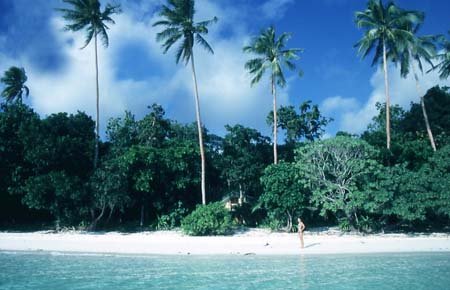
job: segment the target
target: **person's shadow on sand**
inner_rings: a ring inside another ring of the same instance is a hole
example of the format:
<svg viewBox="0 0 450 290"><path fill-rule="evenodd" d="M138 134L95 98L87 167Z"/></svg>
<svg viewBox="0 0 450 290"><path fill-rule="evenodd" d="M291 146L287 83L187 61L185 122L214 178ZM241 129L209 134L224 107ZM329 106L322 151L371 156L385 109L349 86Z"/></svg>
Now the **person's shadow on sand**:
<svg viewBox="0 0 450 290"><path fill-rule="evenodd" d="M315 243L308 245L303 248L308 248L313 247L321 244L319 243Z"/></svg>

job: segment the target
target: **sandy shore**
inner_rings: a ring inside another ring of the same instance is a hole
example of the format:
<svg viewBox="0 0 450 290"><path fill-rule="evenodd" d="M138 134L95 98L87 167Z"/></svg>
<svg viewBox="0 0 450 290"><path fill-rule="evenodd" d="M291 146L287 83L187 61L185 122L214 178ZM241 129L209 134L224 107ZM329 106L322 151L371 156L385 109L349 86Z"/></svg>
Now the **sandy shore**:
<svg viewBox="0 0 450 290"><path fill-rule="evenodd" d="M446 234L409 235L401 234L360 235L352 234L343 234L331 231L317 233L305 232L305 248L300 250L298 234L276 233L261 229L254 229L231 236L219 237L188 237L177 231L166 231L134 233L130 234L113 232L95 234L80 232L50 233L45 232L23 233L16 233L0 232L0 251L44 251L98 253L147 254L181 255L192 254L232 254L243 255L247 254L268 255L364 253L397 252L423 252L450 251L450 236Z"/></svg>

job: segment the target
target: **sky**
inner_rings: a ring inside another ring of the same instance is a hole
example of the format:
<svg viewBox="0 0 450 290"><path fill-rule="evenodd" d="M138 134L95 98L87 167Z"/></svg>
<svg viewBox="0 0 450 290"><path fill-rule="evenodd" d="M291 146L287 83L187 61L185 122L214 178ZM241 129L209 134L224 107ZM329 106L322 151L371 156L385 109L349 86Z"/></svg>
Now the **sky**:
<svg viewBox="0 0 450 290"><path fill-rule="evenodd" d="M262 79L258 85L250 86L251 78L244 69L244 63L252 57L243 53L241 48L264 29L273 24L277 33L288 32L293 34L286 46L305 49L296 65L304 71L303 77L287 72L288 82L286 87L279 91L278 104L298 106L307 99L318 105L323 114L335 120L327 126L325 137L333 136L338 130L358 134L364 130L376 113L375 103L384 101L384 78L379 66L371 67L372 58L360 59L354 46L364 33L354 24L354 12L366 9L366 0L197 0L195 21L202 21L217 16L219 21L210 27L210 31L206 38L215 51L213 56L199 47L194 48L203 122L210 132L220 135L226 134L224 126L240 124L257 129L266 135L270 135L270 128L265 122L273 104L268 78ZM64 22L56 8L65 7L61 0L0 0L0 73L13 66L25 67L31 92L26 102L43 117L54 113L83 111L93 116L95 112L95 75L93 43L82 50L85 34L63 31ZM164 55L154 36L161 28L151 26L158 18L157 12L164 0L101 0L103 5L108 2L121 4L123 12L114 17L116 24L109 27L110 46L99 48L100 89L100 124L103 138L107 122L110 118L123 116L125 110L131 111L139 120L149 111L147 107L155 102L163 106L169 118L185 123L195 121L195 113L192 78L190 68L176 63L173 50ZM444 34L450 29L450 0L396 0L397 5L405 9L421 10L427 14L419 35ZM413 76L401 79L398 68L390 65L389 70L392 102L407 109L418 97ZM436 85L450 85L450 81L439 80L437 73L433 72L420 77L422 91Z"/></svg>

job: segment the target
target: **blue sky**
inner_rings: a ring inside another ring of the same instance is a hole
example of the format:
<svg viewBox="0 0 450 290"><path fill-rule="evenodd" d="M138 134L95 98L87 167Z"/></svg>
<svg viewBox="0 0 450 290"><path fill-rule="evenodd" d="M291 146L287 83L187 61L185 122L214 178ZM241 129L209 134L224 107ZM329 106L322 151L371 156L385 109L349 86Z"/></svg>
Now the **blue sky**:
<svg viewBox="0 0 450 290"><path fill-rule="evenodd" d="M354 12L365 8L366 0L197 0L197 20L203 20L218 16L219 22L212 27L207 38L215 51L215 55L210 55L199 49L195 51L201 101L202 117L209 130L217 134L224 134L224 125L240 123L257 129L268 135L270 131L265 122L266 115L270 111L272 102L268 82L263 80L260 85L250 87L250 78L244 70L244 63L250 57L242 54L242 47L263 28L273 24L278 32L292 32L292 37L287 46L305 49L298 64L305 73L301 79L289 74L288 86L279 93L279 104L296 106L306 99L319 105L325 115L336 119L327 129L327 135L333 135L338 129L360 134L376 112L374 103L384 100L383 77L378 67L370 67L371 59L361 60L353 47L363 33L354 26ZM28 103L43 116L60 111L75 112L79 109L93 115L95 108L95 94L93 45L81 50L84 38L82 33L71 34L62 30L64 23L55 8L62 7L62 0L0 0L0 72L12 65L23 66L27 70L31 92ZM184 65L176 65L173 53L163 55L160 46L155 40L155 33L159 30L151 25L157 18L156 11L162 0L115 0L123 6L123 13L115 18L117 23L110 28L110 48L100 50L101 126L104 131L108 118L121 116L126 109L141 117L147 112L146 106L154 102L162 104L170 118L183 122L195 121L191 73ZM450 2L446 0L397 0L397 4L406 9L416 9L426 12L426 18L421 34L445 34L450 28L449 14ZM396 68L390 67L391 93L393 102L408 108L410 101L418 101L414 82L411 78L401 79ZM434 72L423 76L421 83L423 90L438 84L450 85L449 81L440 81Z"/></svg>

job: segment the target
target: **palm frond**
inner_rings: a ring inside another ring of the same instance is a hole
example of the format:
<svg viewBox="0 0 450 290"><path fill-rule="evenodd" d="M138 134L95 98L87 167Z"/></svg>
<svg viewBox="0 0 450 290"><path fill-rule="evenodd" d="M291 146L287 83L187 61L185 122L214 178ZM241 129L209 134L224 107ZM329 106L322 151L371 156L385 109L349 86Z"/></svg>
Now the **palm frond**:
<svg viewBox="0 0 450 290"><path fill-rule="evenodd" d="M296 66L293 61L299 59L298 53L303 52L303 49L297 48L285 49L286 43L291 37L291 33L282 33L277 39L274 26L270 26L256 37L252 38L250 44L243 47L244 52L260 57L249 60L245 64L245 68L253 77L251 83L253 85L258 82L259 82L266 70L270 69L271 73L276 79L278 85L283 86L287 83L286 82L283 72L283 66L286 66L290 70L295 70Z"/></svg>
<svg viewBox="0 0 450 290"><path fill-rule="evenodd" d="M163 5L159 12L160 19L153 23L153 27L160 26L164 27L164 30L158 33L156 37L157 42L164 42L162 45L165 54L175 43L181 41L175 54L176 58L176 63L179 63L181 59L187 64L191 58L194 41L209 52L214 53L212 48L202 35L206 35L208 32L208 26L218 21L216 17L215 17L210 20L194 23L193 18L195 13L194 0L167 0L167 5Z"/></svg>
<svg viewBox="0 0 450 290"><path fill-rule="evenodd" d="M64 0L62 1L72 7L69 8L57 8L56 10L62 13L62 17L67 23L63 29L67 31L75 31L86 30L85 45L81 48L85 48L91 41L94 35L99 35L102 41L103 45L107 47L109 43L107 32L109 28L106 23L116 24L111 15L121 13L121 9L120 5L116 5L106 4L105 8L102 12L99 0Z"/></svg>
<svg viewBox="0 0 450 290"><path fill-rule="evenodd" d="M214 54L214 52L212 48L209 44L200 34L195 34L196 42L206 49L206 50L212 54Z"/></svg>
<svg viewBox="0 0 450 290"><path fill-rule="evenodd" d="M29 88L25 84L28 78L27 79L26 73L24 68L14 67L15 66L8 68L8 70L4 72L4 76L0 80L5 86L1 94L2 97L5 98L6 102L12 102L16 100L21 103L24 90L27 97L29 94Z"/></svg>

